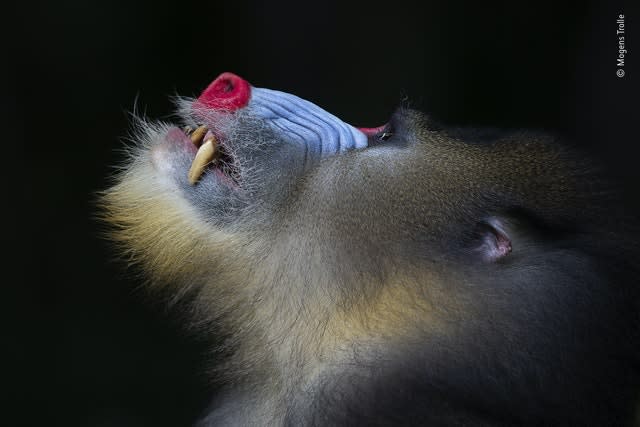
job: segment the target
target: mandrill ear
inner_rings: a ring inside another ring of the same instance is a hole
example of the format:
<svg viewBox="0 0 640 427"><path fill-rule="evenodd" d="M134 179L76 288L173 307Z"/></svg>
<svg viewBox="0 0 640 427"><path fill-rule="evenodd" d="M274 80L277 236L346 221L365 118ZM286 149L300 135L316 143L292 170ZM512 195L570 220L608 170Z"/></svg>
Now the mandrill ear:
<svg viewBox="0 0 640 427"><path fill-rule="evenodd" d="M481 259L486 262L496 262L508 256L512 251L512 242L510 237L506 230L505 224L499 218L491 217L479 223L478 225L475 243L475 248L474 252L480 255Z"/></svg>

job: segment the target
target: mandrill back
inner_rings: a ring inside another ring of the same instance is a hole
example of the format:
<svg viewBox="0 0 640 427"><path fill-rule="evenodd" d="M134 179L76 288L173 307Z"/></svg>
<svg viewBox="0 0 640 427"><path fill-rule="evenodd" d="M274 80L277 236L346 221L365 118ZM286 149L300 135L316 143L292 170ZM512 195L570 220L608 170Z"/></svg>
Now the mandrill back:
<svg viewBox="0 0 640 427"><path fill-rule="evenodd" d="M163 289L177 297L189 295L194 321L209 324L220 345L211 352L225 354L212 373L222 387L200 425L640 425L638 406L640 395L640 300L636 262L639 254L637 219L629 215L615 188L597 164L549 136L531 132L486 133L442 127L421 112L400 108L379 128L355 128L308 101L287 93L254 87L236 75L224 72L197 98L178 101L180 123L140 122L137 143L131 147L129 159L101 200L105 219L111 224L110 234L127 257L142 266L152 289Z"/></svg>

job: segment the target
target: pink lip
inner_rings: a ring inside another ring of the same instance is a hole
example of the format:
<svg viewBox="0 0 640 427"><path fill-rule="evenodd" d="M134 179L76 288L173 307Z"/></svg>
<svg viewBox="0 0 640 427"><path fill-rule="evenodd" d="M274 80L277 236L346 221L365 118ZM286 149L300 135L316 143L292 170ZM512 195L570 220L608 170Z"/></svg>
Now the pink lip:
<svg viewBox="0 0 640 427"><path fill-rule="evenodd" d="M357 128L359 130L369 137L373 136L383 131L386 125L382 125L382 126L370 128L361 127Z"/></svg>
<svg viewBox="0 0 640 427"><path fill-rule="evenodd" d="M196 153L197 149L189 137L183 130L177 127L172 127L167 131L166 138L169 142L177 144L181 144L190 152L194 154Z"/></svg>

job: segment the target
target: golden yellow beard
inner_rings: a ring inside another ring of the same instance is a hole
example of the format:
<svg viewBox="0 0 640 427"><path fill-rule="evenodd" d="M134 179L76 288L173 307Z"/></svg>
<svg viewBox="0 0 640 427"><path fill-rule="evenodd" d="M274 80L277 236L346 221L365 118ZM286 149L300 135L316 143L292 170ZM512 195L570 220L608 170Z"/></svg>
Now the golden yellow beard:
<svg viewBox="0 0 640 427"><path fill-rule="evenodd" d="M199 213L180 196L177 189L169 179L156 171L148 160L138 159L131 168L120 174L117 184L103 193L100 201L103 220L111 225L107 236L118 244L126 260L132 263L140 264L151 279L152 283L158 285L176 285L185 286L205 280L212 268L222 262L221 257L231 248L232 236L220 230L204 224L204 220Z"/></svg>

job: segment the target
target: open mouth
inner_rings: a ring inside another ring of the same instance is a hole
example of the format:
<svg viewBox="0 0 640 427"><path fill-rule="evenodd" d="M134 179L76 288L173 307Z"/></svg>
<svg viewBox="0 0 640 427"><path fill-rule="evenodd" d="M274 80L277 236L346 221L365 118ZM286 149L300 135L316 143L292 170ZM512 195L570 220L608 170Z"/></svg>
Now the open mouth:
<svg viewBox="0 0 640 427"><path fill-rule="evenodd" d="M207 171L216 173L237 185L238 183L238 171L232 157L212 132L204 124L194 129L188 125L183 130L197 149L196 153L188 173L188 180L191 185L195 185Z"/></svg>
<svg viewBox="0 0 640 427"><path fill-rule="evenodd" d="M388 130L386 126L375 128L356 128L346 123L314 104L291 94L274 90L253 87L245 80L231 73L223 73L208 86L199 97L184 108L190 118L188 127L182 129L181 137L187 145L194 145L187 151L194 154L187 175L189 186L202 185L209 175L235 189L241 188L247 177L245 165L249 165L249 170L277 169L276 160L290 168L295 164L301 170L307 170L317 164L321 159L350 151L363 149L387 138ZM267 159L266 152L271 153L272 160Z"/></svg>

